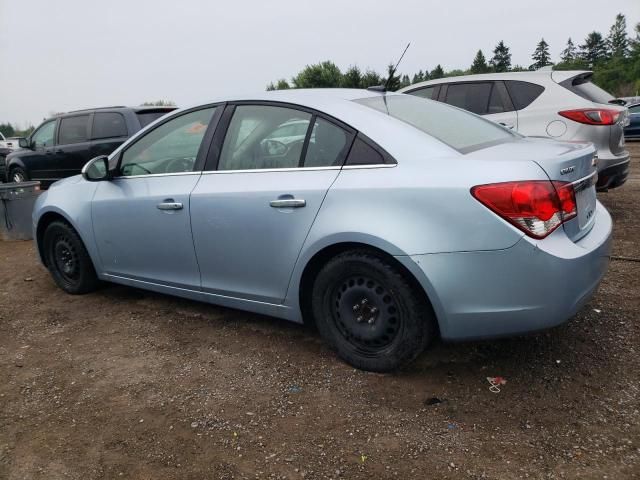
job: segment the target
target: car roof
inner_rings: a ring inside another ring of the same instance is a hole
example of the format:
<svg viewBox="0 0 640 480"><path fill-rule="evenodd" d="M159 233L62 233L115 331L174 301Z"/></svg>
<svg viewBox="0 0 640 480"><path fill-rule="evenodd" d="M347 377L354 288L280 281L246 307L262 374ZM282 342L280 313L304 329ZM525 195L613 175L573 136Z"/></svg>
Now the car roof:
<svg viewBox="0 0 640 480"><path fill-rule="evenodd" d="M547 83L552 80L557 83L581 74L590 73L590 71L582 70L563 71L559 70L552 71L548 70L538 70L534 71L510 72L478 74L448 77L421 82L410 85L399 90L398 92L402 92L411 91L417 88L445 83L460 82L491 80L510 80L529 81L535 83Z"/></svg>
<svg viewBox="0 0 640 480"><path fill-rule="evenodd" d="M403 122L369 107L353 101L365 98L398 95L404 95L394 92L383 92L359 89L330 89L294 89L231 95L211 99L207 102L202 102L171 112L172 117L187 111L215 104L222 104L228 102L276 102L314 110L334 118L350 126L373 140L393 156L406 156L405 150L415 148L416 142L435 155L460 155L455 150L433 137ZM129 141L130 142L153 126L155 122L133 136Z"/></svg>
<svg viewBox="0 0 640 480"><path fill-rule="evenodd" d="M117 111L130 110L136 113L153 112L157 112L161 111L168 112L178 109L176 106L137 106L133 107L125 106L107 106L103 107L95 107L64 112L53 115L45 120L46 121L54 119L86 113L92 113L98 111Z"/></svg>

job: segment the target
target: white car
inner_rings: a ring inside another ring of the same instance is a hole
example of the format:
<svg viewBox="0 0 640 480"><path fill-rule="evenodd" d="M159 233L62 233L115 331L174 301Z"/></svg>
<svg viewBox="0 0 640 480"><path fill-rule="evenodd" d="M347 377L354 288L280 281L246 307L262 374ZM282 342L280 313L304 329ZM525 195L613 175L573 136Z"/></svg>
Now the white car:
<svg viewBox="0 0 640 480"><path fill-rule="evenodd" d="M414 84L400 90L401 92L447 103L483 116L527 136L548 137L564 141L588 141L594 143L598 151L598 189L603 190L618 187L626 181L629 170L629 154L624 147L623 129L629 123L628 110L616 103L611 103L615 98L591 82L592 71L554 71L543 69L539 71L496 73L444 78Z"/></svg>
<svg viewBox="0 0 640 480"><path fill-rule="evenodd" d="M12 137L6 138L0 131L0 149L2 149L15 150L19 148L19 137Z"/></svg>

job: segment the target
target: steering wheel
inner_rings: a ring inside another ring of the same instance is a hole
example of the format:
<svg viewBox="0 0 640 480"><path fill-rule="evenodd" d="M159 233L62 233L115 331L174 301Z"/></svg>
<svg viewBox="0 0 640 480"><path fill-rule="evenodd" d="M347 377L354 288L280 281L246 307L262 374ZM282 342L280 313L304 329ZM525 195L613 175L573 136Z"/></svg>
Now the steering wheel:
<svg viewBox="0 0 640 480"><path fill-rule="evenodd" d="M165 173L170 173L187 172L192 170L195 162L195 157L183 157L181 158L175 158L168 161L165 166Z"/></svg>

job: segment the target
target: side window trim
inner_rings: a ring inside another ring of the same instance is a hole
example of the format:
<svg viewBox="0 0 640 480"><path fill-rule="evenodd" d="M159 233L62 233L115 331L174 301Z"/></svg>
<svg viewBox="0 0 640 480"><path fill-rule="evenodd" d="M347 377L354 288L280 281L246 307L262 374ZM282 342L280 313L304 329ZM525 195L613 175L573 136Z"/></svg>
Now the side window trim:
<svg viewBox="0 0 640 480"><path fill-rule="evenodd" d="M311 136L314 129L317 118L317 114L313 113L307 127L307 131L306 131L302 149L298 164L298 168L303 168L306 157Z"/></svg>
<svg viewBox="0 0 640 480"><path fill-rule="evenodd" d="M437 96L437 100L443 103L447 103L445 101L448 89L449 83L442 83L444 84L440 84L440 88Z"/></svg>
<svg viewBox="0 0 640 480"><path fill-rule="evenodd" d="M498 88L498 92L505 108L503 113L510 112L516 112L515 106L512 100L504 81L500 80L493 82L496 84L493 86Z"/></svg>
<svg viewBox="0 0 640 480"><path fill-rule="evenodd" d="M341 166L329 167L308 167L312 169L325 169L329 168L338 169L343 167L348 157L348 154L358 132L354 128L343 122L322 112L296 104L286 102L272 101L238 101L228 102L219 122L219 126L216 130L206 156L206 160L202 171L209 172L219 172L232 173L238 170L219 170L219 162L223 144L237 106L247 105L254 106L260 105L287 108L292 109L311 114L312 118L308 126L300 162L304 162L308 145L308 141L312 133L314 123L317 118L321 118L344 130L348 138L347 143L349 147ZM252 172L265 171L270 171L274 169L253 169ZM276 169L283 171L292 169ZM299 166L293 170L303 168Z"/></svg>

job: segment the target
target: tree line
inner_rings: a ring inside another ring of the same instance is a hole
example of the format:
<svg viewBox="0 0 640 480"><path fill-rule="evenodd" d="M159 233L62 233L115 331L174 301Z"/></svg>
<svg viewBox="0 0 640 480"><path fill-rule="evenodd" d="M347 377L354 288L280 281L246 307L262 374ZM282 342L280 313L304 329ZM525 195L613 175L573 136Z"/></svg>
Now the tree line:
<svg viewBox="0 0 640 480"><path fill-rule="evenodd" d="M32 133L34 129L34 125L28 125L25 129L21 129L17 126L12 125L9 121L5 123L0 123L0 132L6 137L25 137Z"/></svg>
<svg viewBox="0 0 640 480"><path fill-rule="evenodd" d="M365 88L386 83L389 90L393 91L418 82L446 77L473 74L535 70L547 66L562 70L593 70L595 83L617 96L628 96L637 95L640 90L640 23L635 24L634 35L631 39L627 32L626 17L620 13L616 17L606 37L596 31L590 32L581 44L577 45L569 38L556 63L552 61L549 44L542 38L537 44L531 56L532 63L527 67L519 65L512 65L510 49L502 39L497 43L488 61L482 50L478 50L469 68L445 71L440 63L432 70L426 69L418 71L411 76L407 74L392 74L393 64L388 65L386 73L382 75L370 69L363 71L356 65L352 65L343 73L334 62L326 61L306 66L289 81L282 79L267 84L266 90L279 90L293 88Z"/></svg>

